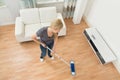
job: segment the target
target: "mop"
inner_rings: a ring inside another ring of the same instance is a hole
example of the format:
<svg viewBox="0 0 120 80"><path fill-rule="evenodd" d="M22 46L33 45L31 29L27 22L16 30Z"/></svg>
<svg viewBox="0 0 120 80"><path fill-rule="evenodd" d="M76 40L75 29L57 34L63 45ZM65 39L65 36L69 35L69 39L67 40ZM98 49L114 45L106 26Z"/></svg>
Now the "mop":
<svg viewBox="0 0 120 80"><path fill-rule="evenodd" d="M71 73L74 77L76 73L75 72L75 67L73 59L72 61L71 59L70 64L57 54L52 51L49 47L45 47L50 51L53 52L56 57L62 61L67 65L69 66L71 70Z"/></svg>

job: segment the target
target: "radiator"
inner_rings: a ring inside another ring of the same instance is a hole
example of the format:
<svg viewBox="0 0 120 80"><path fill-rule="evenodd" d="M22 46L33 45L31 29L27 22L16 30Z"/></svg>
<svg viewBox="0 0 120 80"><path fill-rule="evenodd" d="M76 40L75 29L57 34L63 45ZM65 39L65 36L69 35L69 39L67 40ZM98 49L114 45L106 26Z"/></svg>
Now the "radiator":
<svg viewBox="0 0 120 80"><path fill-rule="evenodd" d="M113 53L113 52L105 41L101 34L99 32L96 28L88 28L84 30L84 34L88 42L92 48L94 52L98 59L99 59L100 63L105 64L112 62L117 59L116 58L116 57Z"/></svg>

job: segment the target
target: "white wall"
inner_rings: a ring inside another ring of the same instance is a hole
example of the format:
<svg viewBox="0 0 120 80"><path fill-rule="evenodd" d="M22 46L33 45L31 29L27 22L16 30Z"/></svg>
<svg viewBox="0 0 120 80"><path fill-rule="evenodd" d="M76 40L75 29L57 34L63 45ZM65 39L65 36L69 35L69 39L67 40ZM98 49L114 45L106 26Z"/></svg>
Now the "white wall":
<svg viewBox="0 0 120 80"><path fill-rule="evenodd" d="M90 28L91 27L95 27L98 28L98 29L106 41L113 51L117 57L118 58L117 61L114 62L115 65L119 71L120 73L120 36L119 38L120 30L120 0L89 0L88 5L86 9L84 14L84 18L88 24Z"/></svg>
<svg viewBox="0 0 120 80"><path fill-rule="evenodd" d="M1 7L0 10L0 27L2 25L13 24L14 22L13 18L12 17L10 12L7 7Z"/></svg>
<svg viewBox="0 0 120 80"><path fill-rule="evenodd" d="M21 0L11 0L13 1L9 0L5 0L6 7L1 7L0 10L0 25L6 25L15 23L15 20L18 15L19 17L19 11L20 7L19 6L19 1Z"/></svg>

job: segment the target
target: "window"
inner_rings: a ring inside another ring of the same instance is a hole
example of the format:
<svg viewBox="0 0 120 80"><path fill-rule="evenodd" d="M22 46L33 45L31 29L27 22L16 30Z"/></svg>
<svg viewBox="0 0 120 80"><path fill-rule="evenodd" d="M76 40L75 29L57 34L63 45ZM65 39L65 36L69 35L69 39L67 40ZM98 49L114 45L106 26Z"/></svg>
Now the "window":
<svg viewBox="0 0 120 80"><path fill-rule="evenodd" d="M62 0L37 0L37 2L57 2Z"/></svg>
<svg viewBox="0 0 120 80"><path fill-rule="evenodd" d="M0 7L5 5L4 0L0 0Z"/></svg>

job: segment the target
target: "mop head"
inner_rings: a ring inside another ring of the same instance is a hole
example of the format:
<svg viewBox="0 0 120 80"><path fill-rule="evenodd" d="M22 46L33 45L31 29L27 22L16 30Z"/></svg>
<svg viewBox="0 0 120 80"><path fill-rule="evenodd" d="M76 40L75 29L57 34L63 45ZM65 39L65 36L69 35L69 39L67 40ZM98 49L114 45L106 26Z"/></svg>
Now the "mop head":
<svg viewBox="0 0 120 80"><path fill-rule="evenodd" d="M70 62L71 73L74 77L76 73L75 72L75 68L74 61L72 59Z"/></svg>

